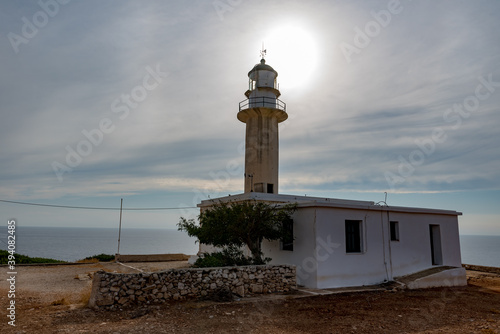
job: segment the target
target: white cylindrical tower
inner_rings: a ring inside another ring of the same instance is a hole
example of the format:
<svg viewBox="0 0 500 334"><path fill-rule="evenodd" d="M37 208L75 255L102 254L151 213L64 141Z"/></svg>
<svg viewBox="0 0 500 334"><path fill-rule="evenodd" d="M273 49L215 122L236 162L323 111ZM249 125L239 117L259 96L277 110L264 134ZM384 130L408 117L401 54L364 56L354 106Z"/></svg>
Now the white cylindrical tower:
<svg viewBox="0 0 500 334"><path fill-rule="evenodd" d="M245 159L245 182L244 193L251 192L278 193L279 142L278 141L278 124L287 119L286 104L277 98L281 95L276 80L278 74L273 68L265 63L265 59L261 59L260 63L256 65L248 74L249 80L249 89L244 93L248 99L240 102L239 107L238 119L246 124Z"/></svg>

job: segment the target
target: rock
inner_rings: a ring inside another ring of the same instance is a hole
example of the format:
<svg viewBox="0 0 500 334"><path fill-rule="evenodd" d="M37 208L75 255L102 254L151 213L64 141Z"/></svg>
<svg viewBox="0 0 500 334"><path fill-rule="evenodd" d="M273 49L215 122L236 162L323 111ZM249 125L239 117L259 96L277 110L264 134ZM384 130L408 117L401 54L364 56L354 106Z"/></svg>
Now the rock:
<svg viewBox="0 0 500 334"><path fill-rule="evenodd" d="M243 285L241 285L234 288L234 290L235 294L241 297L244 297L245 293L245 289L244 289Z"/></svg>
<svg viewBox="0 0 500 334"><path fill-rule="evenodd" d="M91 279L91 277L87 274L79 274L74 278L79 280L82 281L86 281Z"/></svg>
<svg viewBox="0 0 500 334"><path fill-rule="evenodd" d="M111 296L107 295L103 297L103 298L96 301L96 305L99 306L108 306L114 304L114 298Z"/></svg>
<svg viewBox="0 0 500 334"><path fill-rule="evenodd" d="M259 294L263 292L263 286L258 284L252 284L251 286L250 284L250 289L252 293L259 293Z"/></svg>
<svg viewBox="0 0 500 334"><path fill-rule="evenodd" d="M130 319L134 319L140 317L141 317L149 313L149 310L146 308L141 308L143 309L138 309L134 310L129 313L129 317Z"/></svg>
<svg viewBox="0 0 500 334"><path fill-rule="evenodd" d="M118 302L120 305L123 305L127 303L128 302L128 298L124 297L123 297L119 299Z"/></svg>
<svg viewBox="0 0 500 334"><path fill-rule="evenodd" d="M228 302L233 300L233 295L230 289L226 286L221 286L223 287L218 288L210 293L206 298L207 299L218 302Z"/></svg>

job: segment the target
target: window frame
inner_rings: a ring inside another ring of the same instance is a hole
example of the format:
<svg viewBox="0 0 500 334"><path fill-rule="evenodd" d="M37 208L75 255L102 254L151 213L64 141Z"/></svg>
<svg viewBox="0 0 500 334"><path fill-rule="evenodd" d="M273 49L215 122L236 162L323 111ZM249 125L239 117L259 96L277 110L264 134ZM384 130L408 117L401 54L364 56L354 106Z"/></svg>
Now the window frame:
<svg viewBox="0 0 500 334"><path fill-rule="evenodd" d="M362 223L364 222L361 220L345 220L345 246L346 254L360 254L364 253L363 227ZM352 228L350 227L354 227L354 231Z"/></svg>
<svg viewBox="0 0 500 334"><path fill-rule="evenodd" d="M399 225L399 221L390 221L390 227L389 225L390 235L390 240L393 241L400 241Z"/></svg>

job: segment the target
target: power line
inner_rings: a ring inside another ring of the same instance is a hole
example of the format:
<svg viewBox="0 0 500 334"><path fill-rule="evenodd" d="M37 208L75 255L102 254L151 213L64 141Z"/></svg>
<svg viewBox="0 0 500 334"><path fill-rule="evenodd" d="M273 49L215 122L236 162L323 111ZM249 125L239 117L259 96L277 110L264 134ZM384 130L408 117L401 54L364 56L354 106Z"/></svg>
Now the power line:
<svg viewBox="0 0 500 334"><path fill-rule="evenodd" d="M106 207L97 207L75 206L58 205L52 204L30 203L26 202L12 201L4 200L0 200L0 202L15 204L24 205L36 206L61 208L74 209L98 210L120 210L120 208ZM198 207L165 207L163 208L124 208L121 210L136 211L142 211L163 210L169 210L190 209L194 209Z"/></svg>

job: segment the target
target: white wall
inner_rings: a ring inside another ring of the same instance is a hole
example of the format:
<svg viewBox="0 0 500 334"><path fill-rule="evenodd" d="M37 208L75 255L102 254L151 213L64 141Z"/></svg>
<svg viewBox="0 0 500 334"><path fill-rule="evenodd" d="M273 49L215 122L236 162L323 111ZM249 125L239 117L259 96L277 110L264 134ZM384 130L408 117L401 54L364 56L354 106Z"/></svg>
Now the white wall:
<svg viewBox="0 0 500 334"><path fill-rule="evenodd" d="M460 267L461 261L457 216L445 215L419 214L397 213L390 213L390 220L399 221L399 230L400 242L391 242L391 248L393 275L397 277L422 270L432 267L429 225L434 224L440 226L442 257L443 262L442 265Z"/></svg>
<svg viewBox="0 0 500 334"><path fill-rule="evenodd" d="M383 261L383 245L381 240L382 234L380 222L380 216L377 212L360 210L328 208L319 208L317 218L317 236L326 239L330 236L332 242L337 245L334 252L327 258L323 261L319 262L317 288L327 288L368 285L379 283L384 281L387 277ZM362 221L362 253L347 253L345 239L345 220L358 220Z"/></svg>
<svg viewBox="0 0 500 334"><path fill-rule="evenodd" d="M440 225L443 265L461 267L457 217L452 215L390 212L388 217L386 211L335 208L329 207L302 207L294 214L294 232L295 236L293 252L280 250L278 242L264 242L263 247L264 254L272 258L272 264L293 264L297 266L297 279L299 284L314 288L329 288L378 284L393 279L393 277L411 274L432 267L429 224ZM345 241L345 220L362 220L362 253L347 253ZM389 221L399 221L399 241L390 241Z"/></svg>
<svg viewBox="0 0 500 334"><path fill-rule="evenodd" d="M316 243L315 232L315 208L303 208L294 213L294 247L293 251L286 251L280 250L280 241L275 241L271 242L264 240L262 246L262 250L265 256L272 258L271 264L292 264L297 266L297 284L306 286L316 288L316 270L317 266L315 254Z"/></svg>

